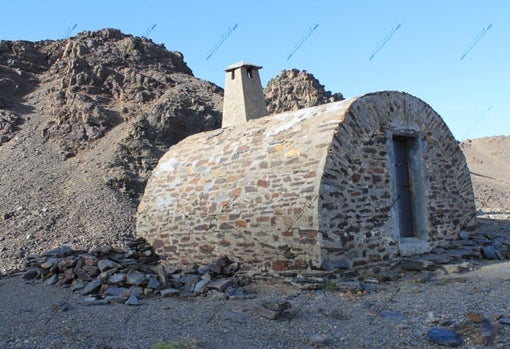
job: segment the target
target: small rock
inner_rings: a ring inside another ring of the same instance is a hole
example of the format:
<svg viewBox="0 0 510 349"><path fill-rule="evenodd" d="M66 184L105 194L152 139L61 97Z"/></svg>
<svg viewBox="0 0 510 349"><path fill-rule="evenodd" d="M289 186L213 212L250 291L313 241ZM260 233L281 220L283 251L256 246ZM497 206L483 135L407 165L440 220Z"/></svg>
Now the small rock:
<svg viewBox="0 0 510 349"><path fill-rule="evenodd" d="M193 274L197 272L198 267L196 263L190 263L184 267L182 272L185 274Z"/></svg>
<svg viewBox="0 0 510 349"><path fill-rule="evenodd" d="M85 281L81 280L77 280L77 281L72 283L71 287L71 291L74 292L82 289L88 284Z"/></svg>
<svg viewBox="0 0 510 349"><path fill-rule="evenodd" d="M97 264L100 271L103 272L108 270L115 269L120 267L119 264L118 264L113 261L109 259L101 259Z"/></svg>
<svg viewBox="0 0 510 349"><path fill-rule="evenodd" d="M220 274L221 272L221 266L220 266L216 264L210 264L198 268L197 272L202 275L207 273L216 274Z"/></svg>
<svg viewBox="0 0 510 349"><path fill-rule="evenodd" d="M177 296L180 294L180 290L174 288L170 288L168 289L160 290L160 293L162 297L166 297Z"/></svg>
<svg viewBox="0 0 510 349"><path fill-rule="evenodd" d="M79 280L88 281L92 280L92 277L86 272L82 269L80 268L76 268L75 270L75 274L76 276Z"/></svg>
<svg viewBox="0 0 510 349"><path fill-rule="evenodd" d="M61 271L69 269L75 266L76 262L76 260L75 259L71 257L67 257L66 259L59 260L58 265L58 269Z"/></svg>
<svg viewBox="0 0 510 349"><path fill-rule="evenodd" d="M504 325L510 325L510 318L504 317L503 317L499 319L499 323L503 324Z"/></svg>
<svg viewBox="0 0 510 349"><path fill-rule="evenodd" d="M131 295L128 299L124 304L128 305L137 306L141 305L141 303L138 298L134 295Z"/></svg>
<svg viewBox="0 0 510 349"><path fill-rule="evenodd" d="M107 305L108 303L109 302L105 299L97 299L93 297L88 297L80 304L87 306L103 305Z"/></svg>
<svg viewBox="0 0 510 349"><path fill-rule="evenodd" d="M211 281L208 285L209 288L215 290L222 292L228 287L233 285L233 280L230 278L225 278L223 279L218 279Z"/></svg>
<svg viewBox="0 0 510 349"><path fill-rule="evenodd" d="M109 304L125 304L128 299L128 297L120 296L106 296L104 300Z"/></svg>
<svg viewBox="0 0 510 349"><path fill-rule="evenodd" d="M108 283L113 284L120 284L124 282L126 278L126 275L121 273L115 273L117 274L113 274L108 277Z"/></svg>
<svg viewBox="0 0 510 349"><path fill-rule="evenodd" d="M152 253L153 255L152 250L149 249L144 251L143 250L142 254L147 257L152 255Z"/></svg>
<svg viewBox="0 0 510 349"><path fill-rule="evenodd" d="M99 268L97 266L89 265L83 265L82 268L85 272L92 276L97 276L99 273Z"/></svg>
<svg viewBox="0 0 510 349"><path fill-rule="evenodd" d="M69 269L64 270L64 279L69 281L70 283L74 278L74 274L73 269L69 268Z"/></svg>
<svg viewBox="0 0 510 349"><path fill-rule="evenodd" d="M468 240L470 236L470 234L466 231L461 231L459 234L460 238L461 236L461 239L465 240Z"/></svg>
<svg viewBox="0 0 510 349"><path fill-rule="evenodd" d="M49 259L49 260L45 262L40 264L40 267L44 269L50 269L55 263Z"/></svg>
<svg viewBox="0 0 510 349"><path fill-rule="evenodd" d="M61 302L54 303L52 306L53 310L57 312L64 312L68 311L71 307L71 306L69 303L61 301Z"/></svg>
<svg viewBox="0 0 510 349"><path fill-rule="evenodd" d="M440 321L440 319L436 316L435 316L433 312L429 311L426 316L425 322L428 323L436 323Z"/></svg>
<svg viewBox="0 0 510 349"><path fill-rule="evenodd" d="M201 279L200 281L195 284L194 288L193 293L198 294L204 293L206 291L206 287L209 282L209 280L205 279Z"/></svg>
<svg viewBox="0 0 510 349"><path fill-rule="evenodd" d="M378 284L379 282L379 280L375 277L365 277L363 281L364 281L364 283L374 284Z"/></svg>
<svg viewBox="0 0 510 349"><path fill-rule="evenodd" d="M235 262L234 262L229 265L222 268L222 273L226 275L233 275L238 271L240 266L239 263Z"/></svg>
<svg viewBox="0 0 510 349"><path fill-rule="evenodd" d="M211 300L225 300L227 299L227 295L225 293L215 290L209 290L208 294L208 298Z"/></svg>
<svg viewBox="0 0 510 349"><path fill-rule="evenodd" d="M241 288L232 287L228 287L225 291L226 295L231 299L233 299L236 297L240 297L245 295L245 293L243 289Z"/></svg>
<svg viewBox="0 0 510 349"><path fill-rule="evenodd" d="M98 262L97 257L88 254L84 254L79 257L83 260L83 261L85 265L90 266L96 266Z"/></svg>
<svg viewBox="0 0 510 349"><path fill-rule="evenodd" d="M474 340L475 343L487 346L492 344L493 343L496 336L496 330L492 323L489 320L485 319L481 322L479 337L478 336L478 341Z"/></svg>
<svg viewBox="0 0 510 349"><path fill-rule="evenodd" d="M461 345L462 341L457 333L457 332L447 329L433 328L428 331L426 335L426 339L431 342L442 346L455 347Z"/></svg>
<svg viewBox="0 0 510 349"><path fill-rule="evenodd" d="M163 265L159 264L158 265L152 266L151 267L152 271L156 273L158 277L158 279L160 283L160 287L164 287L165 288L169 286L169 280L165 269Z"/></svg>
<svg viewBox="0 0 510 349"><path fill-rule="evenodd" d="M141 272L137 271L129 271L126 275L126 283L129 285L138 286L142 284L146 279L145 274Z"/></svg>
<svg viewBox="0 0 510 349"><path fill-rule="evenodd" d="M270 301L264 301L259 304L255 305L253 309L257 314L261 316L269 319L274 320L283 316L285 312L292 307L288 301L272 300Z"/></svg>
<svg viewBox="0 0 510 349"><path fill-rule="evenodd" d="M108 296L122 296L128 298L130 294L130 292L127 288L111 286L104 290L104 294Z"/></svg>
<svg viewBox="0 0 510 349"><path fill-rule="evenodd" d="M44 282L48 285L53 285L57 282L58 278L59 277L55 274L52 275Z"/></svg>
<svg viewBox="0 0 510 349"><path fill-rule="evenodd" d="M314 334L316 335L312 335L309 339L309 344L314 347L323 347L327 344L328 340L328 336L327 336L323 334Z"/></svg>
<svg viewBox="0 0 510 349"><path fill-rule="evenodd" d="M460 264L452 264L444 265L443 267L446 271L448 274L459 273L465 272L470 270L472 266L471 265L469 262L464 262Z"/></svg>
<svg viewBox="0 0 510 349"><path fill-rule="evenodd" d="M482 248L482 251L486 258L491 259L498 259L498 255L496 249L491 245L487 246L483 246Z"/></svg>
<svg viewBox="0 0 510 349"><path fill-rule="evenodd" d="M138 297L144 293L144 289L140 286L131 286L128 290L132 296L133 295L134 295Z"/></svg>
<svg viewBox="0 0 510 349"><path fill-rule="evenodd" d="M102 286L102 280L101 280L97 278L90 282L79 292L81 296L82 295L86 295L91 293L97 289L101 284Z"/></svg>
<svg viewBox="0 0 510 349"><path fill-rule="evenodd" d="M151 277L149 280L148 285L147 283L147 288L150 288L155 290L160 288L161 286L160 282L154 277Z"/></svg>
<svg viewBox="0 0 510 349"><path fill-rule="evenodd" d="M22 279L27 280L33 280L40 277L41 275L41 269L39 268L32 268L28 270L23 274Z"/></svg>

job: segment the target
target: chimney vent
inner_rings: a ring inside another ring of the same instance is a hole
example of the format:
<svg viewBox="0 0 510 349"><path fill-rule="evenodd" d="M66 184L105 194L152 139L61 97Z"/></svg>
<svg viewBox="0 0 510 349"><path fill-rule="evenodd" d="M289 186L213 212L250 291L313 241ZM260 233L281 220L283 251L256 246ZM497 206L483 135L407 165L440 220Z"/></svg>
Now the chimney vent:
<svg viewBox="0 0 510 349"><path fill-rule="evenodd" d="M224 99L222 122L222 127L230 126L243 123L249 120L261 117L267 115L267 108L258 70L263 67L258 66L242 61L226 67Z"/></svg>

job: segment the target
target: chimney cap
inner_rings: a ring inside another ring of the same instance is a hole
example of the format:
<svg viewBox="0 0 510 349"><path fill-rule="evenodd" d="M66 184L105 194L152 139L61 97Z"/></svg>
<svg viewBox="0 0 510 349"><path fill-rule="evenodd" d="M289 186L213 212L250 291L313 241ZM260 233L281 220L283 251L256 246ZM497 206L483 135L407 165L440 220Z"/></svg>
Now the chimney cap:
<svg viewBox="0 0 510 349"><path fill-rule="evenodd" d="M244 66L245 67L249 67L257 69L262 69L262 66L255 65L245 61L239 61L239 62L232 64L225 68L225 70L226 72L231 71Z"/></svg>

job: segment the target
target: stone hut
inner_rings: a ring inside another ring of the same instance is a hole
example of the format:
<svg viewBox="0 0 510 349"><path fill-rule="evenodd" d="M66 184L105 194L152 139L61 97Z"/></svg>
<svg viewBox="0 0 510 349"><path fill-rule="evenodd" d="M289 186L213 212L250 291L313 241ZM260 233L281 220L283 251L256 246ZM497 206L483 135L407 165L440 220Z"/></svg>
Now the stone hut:
<svg viewBox="0 0 510 349"><path fill-rule="evenodd" d="M138 211L137 234L146 238L168 263L183 265L191 262L206 263L224 255L252 268L279 270L315 268L326 269L358 267L370 263L382 262L397 256L425 253L435 247L449 247L459 238L459 232L474 230L476 222L476 213L470 176L463 153L441 117L423 101L406 93L385 91L301 110L257 118L220 129L190 136L174 146L161 159L149 181Z"/></svg>

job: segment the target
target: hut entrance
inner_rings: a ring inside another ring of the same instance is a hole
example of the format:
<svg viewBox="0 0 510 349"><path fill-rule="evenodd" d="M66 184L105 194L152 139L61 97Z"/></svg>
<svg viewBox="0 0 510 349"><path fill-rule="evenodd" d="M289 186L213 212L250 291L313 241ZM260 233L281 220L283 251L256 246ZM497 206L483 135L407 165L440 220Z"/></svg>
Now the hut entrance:
<svg viewBox="0 0 510 349"><path fill-rule="evenodd" d="M393 209L396 234L395 238L399 239L400 251L401 255L411 255L424 253L430 251L430 247L428 243L427 200L426 195L426 185L423 174L422 165L423 150L425 146L418 136L418 134L408 134L404 135L393 135L391 139L391 147L390 151L393 168L394 190L393 195L394 201L394 205Z"/></svg>
<svg viewBox="0 0 510 349"><path fill-rule="evenodd" d="M401 238L415 237L416 235L413 213L413 203L412 182L413 178L410 174L410 166L411 158L410 153L416 138L401 136L393 136L394 165L396 206L398 218L399 232Z"/></svg>

